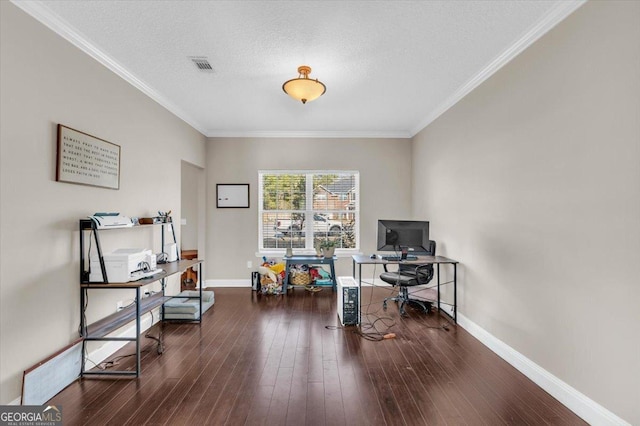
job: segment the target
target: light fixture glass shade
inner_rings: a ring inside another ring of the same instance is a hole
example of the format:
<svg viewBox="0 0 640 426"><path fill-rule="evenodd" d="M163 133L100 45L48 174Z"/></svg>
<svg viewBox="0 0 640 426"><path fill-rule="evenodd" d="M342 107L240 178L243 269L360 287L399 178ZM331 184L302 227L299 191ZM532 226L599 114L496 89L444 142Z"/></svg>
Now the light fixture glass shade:
<svg viewBox="0 0 640 426"><path fill-rule="evenodd" d="M289 80L282 85L283 91L293 98L300 101L304 104L309 101L315 100L326 92L326 87L322 82L308 78L308 74L311 72L311 68L307 66L301 66L298 68L299 78Z"/></svg>

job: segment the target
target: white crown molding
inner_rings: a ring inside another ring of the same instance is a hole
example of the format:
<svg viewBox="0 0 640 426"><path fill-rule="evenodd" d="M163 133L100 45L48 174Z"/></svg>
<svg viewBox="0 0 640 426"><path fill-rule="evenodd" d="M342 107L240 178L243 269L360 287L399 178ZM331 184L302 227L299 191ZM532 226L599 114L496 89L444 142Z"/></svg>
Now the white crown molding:
<svg viewBox="0 0 640 426"><path fill-rule="evenodd" d="M592 425L631 426L630 424L549 372L497 338L458 312L457 316L459 325L495 353L531 380L588 423Z"/></svg>
<svg viewBox="0 0 640 426"><path fill-rule="evenodd" d="M357 131L220 131L212 130L205 133L206 137L229 138L385 138L392 139L396 138L405 139L409 139L413 136L408 132L403 131L387 132Z"/></svg>
<svg viewBox="0 0 640 426"><path fill-rule="evenodd" d="M68 23L57 16L40 1L35 1L25 0L23 1L11 0L12 3L59 35L106 67L179 118L204 135L203 127L183 111L143 81L131 73L116 61L96 47L91 41L82 34L73 29Z"/></svg>
<svg viewBox="0 0 640 426"><path fill-rule="evenodd" d="M508 63L528 47L576 10L588 0L571 0L559 3L544 16L542 20L535 25L519 39L492 61L484 68L462 86L451 96L416 126L410 133L412 138L413 137L462 99L473 90Z"/></svg>

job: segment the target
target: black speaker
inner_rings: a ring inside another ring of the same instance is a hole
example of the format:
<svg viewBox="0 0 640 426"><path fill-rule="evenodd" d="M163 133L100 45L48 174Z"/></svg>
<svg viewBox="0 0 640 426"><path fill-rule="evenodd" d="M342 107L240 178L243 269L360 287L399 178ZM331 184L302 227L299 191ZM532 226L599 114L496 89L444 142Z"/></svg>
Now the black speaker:
<svg viewBox="0 0 640 426"><path fill-rule="evenodd" d="M260 275L257 271L253 271L251 275L251 280L252 290L255 291L261 291Z"/></svg>

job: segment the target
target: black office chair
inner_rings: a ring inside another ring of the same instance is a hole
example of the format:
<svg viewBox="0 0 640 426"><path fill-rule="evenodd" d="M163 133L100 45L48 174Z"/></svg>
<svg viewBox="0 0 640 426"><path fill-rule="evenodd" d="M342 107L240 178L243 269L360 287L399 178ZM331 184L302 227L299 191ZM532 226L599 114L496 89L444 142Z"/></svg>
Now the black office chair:
<svg viewBox="0 0 640 426"><path fill-rule="evenodd" d="M385 272L380 275L381 280L398 288L398 295L384 299L383 306L386 310L388 299L399 303L399 309L402 316L407 315L404 307L407 303L416 305L422 308L425 313L430 313L432 302L414 299L409 298L408 287L419 285L424 285L430 282L434 275L434 271L433 264L404 264L400 263L397 271L387 271L387 264L384 265ZM435 256L436 250L436 242L430 239L429 243L428 252L422 254Z"/></svg>

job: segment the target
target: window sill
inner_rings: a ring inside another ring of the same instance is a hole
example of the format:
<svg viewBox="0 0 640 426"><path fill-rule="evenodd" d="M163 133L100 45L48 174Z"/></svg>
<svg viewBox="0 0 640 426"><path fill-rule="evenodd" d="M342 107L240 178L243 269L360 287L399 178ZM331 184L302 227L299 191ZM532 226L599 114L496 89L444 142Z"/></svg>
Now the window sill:
<svg viewBox="0 0 640 426"><path fill-rule="evenodd" d="M285 255L285 251L272 251L264 250L266 251L256 252L255 255L258 258L266 257L267 258L283 258ZM354 249L355 250L343 251L336 251L335 256L340 259L341 258L351 258L352 255L362 254L362 252ZM304 250L296 250L293 255L302 255L307 256L316 255L316 251Z"/></svg>

